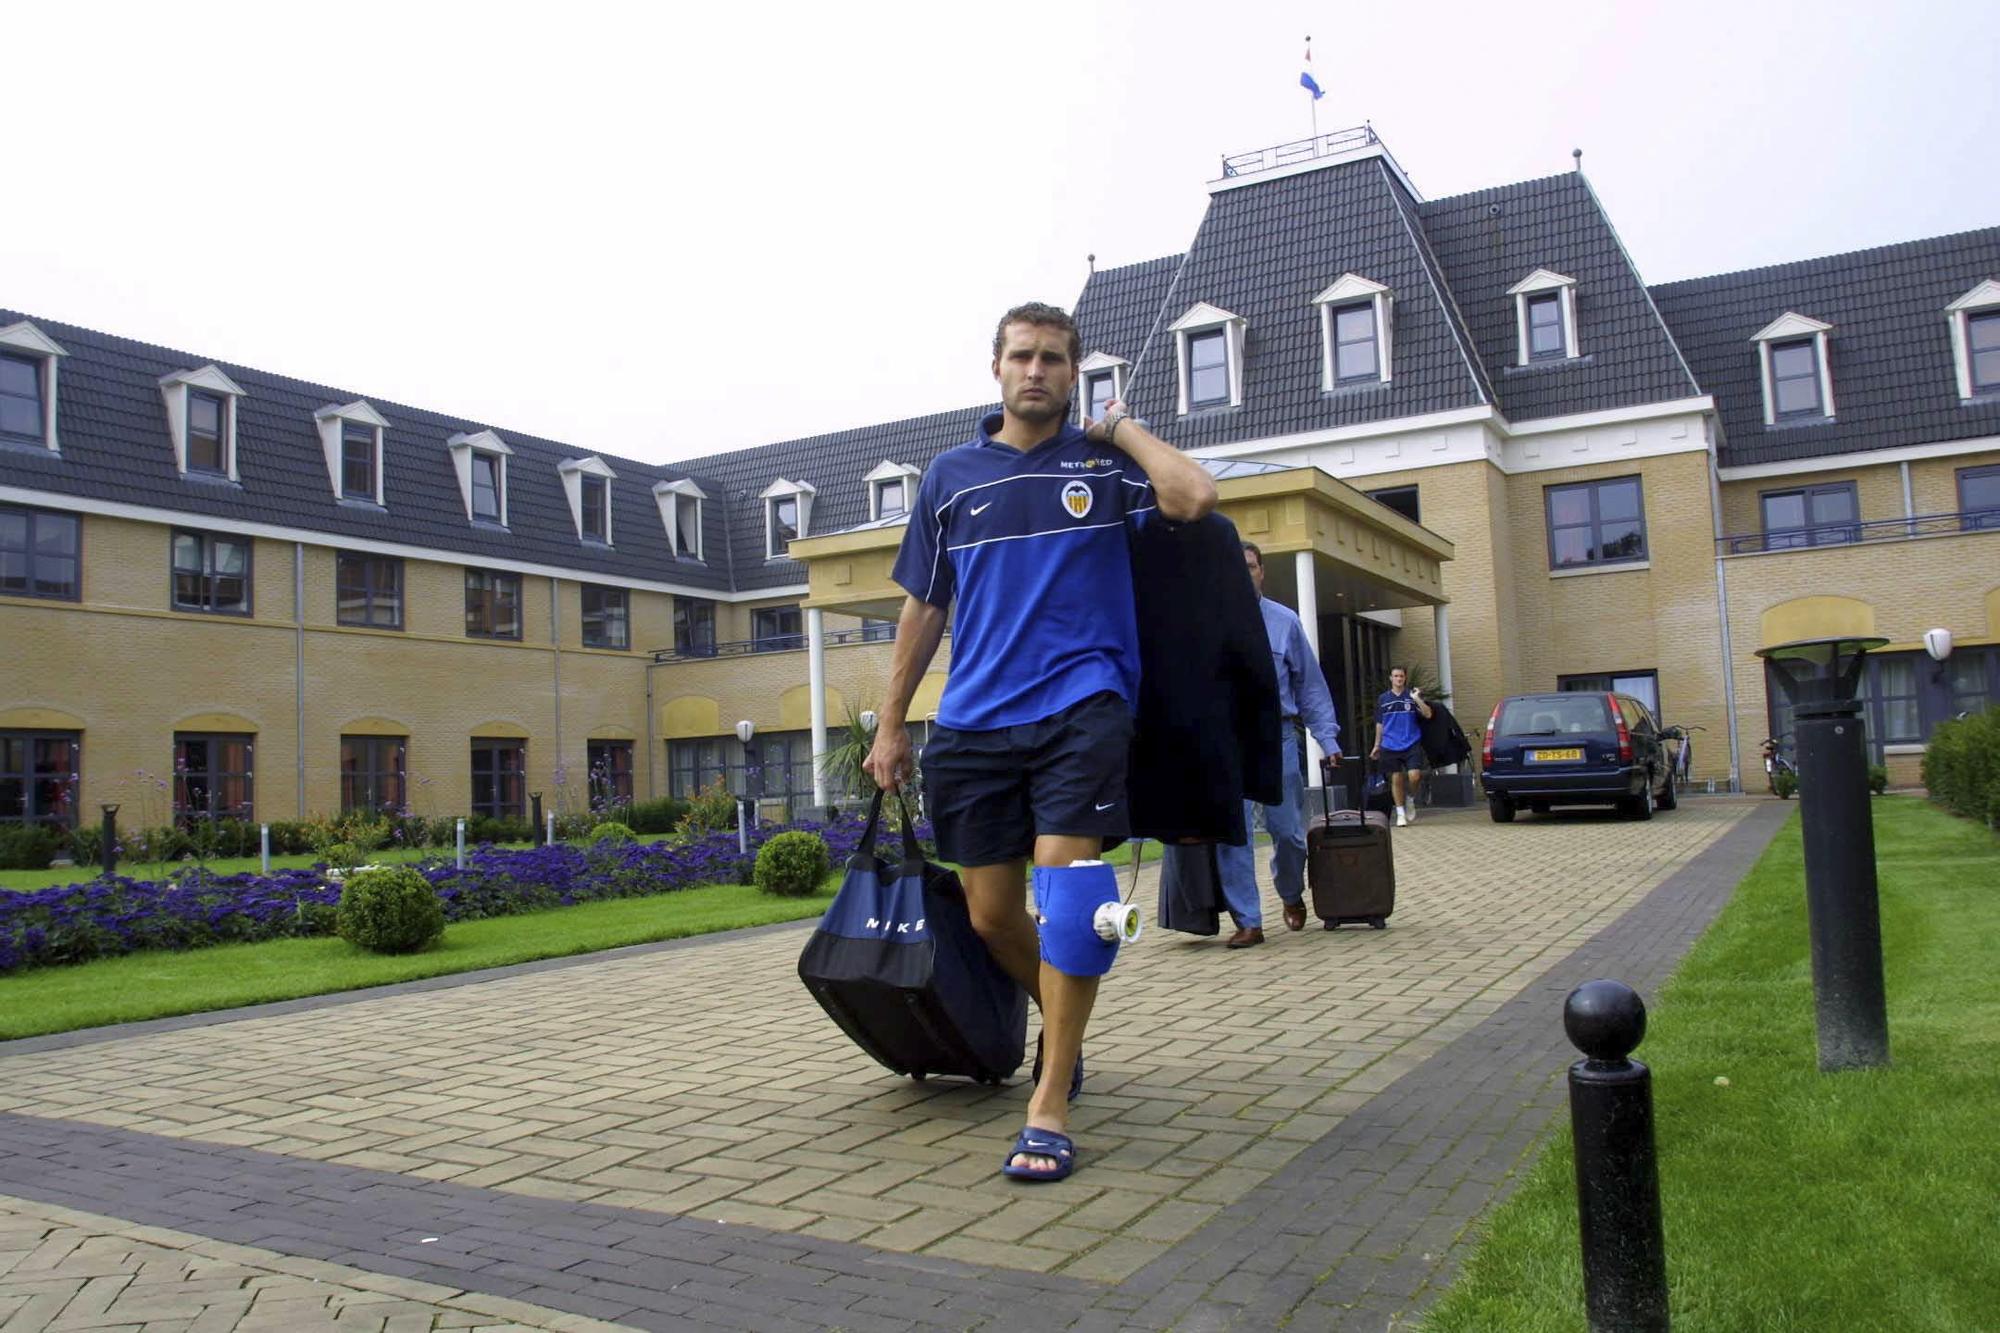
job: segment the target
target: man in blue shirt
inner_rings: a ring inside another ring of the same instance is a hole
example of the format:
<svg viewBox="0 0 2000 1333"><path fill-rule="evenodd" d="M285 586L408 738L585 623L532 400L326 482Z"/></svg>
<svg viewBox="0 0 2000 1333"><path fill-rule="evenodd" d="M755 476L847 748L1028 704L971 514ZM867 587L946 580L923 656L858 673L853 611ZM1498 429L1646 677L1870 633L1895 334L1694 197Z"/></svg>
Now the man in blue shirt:
<svg viewBox="0 0 2000 1333"><path fill-rule="evenodd" d="M1399 828L1415 821L1415 796L1424 761L1420 719L1430 719L1433 710L1421 698L1420 691L1407 688L1408 671L1399 666L1391 669L1391 689L1377 697L1376 743L1369 756L1390 774L1396 824Z"/></svg>
<svg viewBox="0 0 2000 1333"><path fill-rule="evenodd" d="M1008 311L995 331L992 371L1001 389L1002 410L983 419L974 440L939 454L923 477L892 576L906 591L876 738L865 766L883 789L900 784L912 771L906 716L915 690L939 645L949 608L956 599L951 669L922 766L940 858L959 863L972 922L999 964L1034 996L1042 1011L1042 1057L1024 1128L1004 1162L1005 1175L1028 1180L1061 1180L1072 1170L1076 1150L1066 1135L1069 1101L1082 1081L1081 1045L1099 979L1071 977L1040 961L1036 923L1026 910L1026 862L1053 867L1094 858L1128 831L1125 779L1139 662L1127 528L1156 511L1170 520L1196 520L1214 508L1217 490L1204 468L1149 432L1116 401L1081 429L1068 421L1082 345L1075 325L1062 310L1035 302Z"/></svg>
<svg viewBox="0 0 2000 1333"><path fill-rule="evenodd" d="M1283 800L1274 806L1245 801L1245 844L1216 847L1222 890L1238 929L1225 946L1237 950L1264 943L1260 896L1255 875L1254 835L1255 815L1260 810L1272 843L1272 875L1288 929L1298 931L1305 925L1304 884L1306 845L1303 823L1303 781L1298 728L1301 721L1336 766L1340 758L1339 728L1334 705L1297 613L1263 596L1264 570L1260 547L1244 541L1242 554L1259 595L1259 604L1274 660L1283 722L1282 741Z"/></svg>

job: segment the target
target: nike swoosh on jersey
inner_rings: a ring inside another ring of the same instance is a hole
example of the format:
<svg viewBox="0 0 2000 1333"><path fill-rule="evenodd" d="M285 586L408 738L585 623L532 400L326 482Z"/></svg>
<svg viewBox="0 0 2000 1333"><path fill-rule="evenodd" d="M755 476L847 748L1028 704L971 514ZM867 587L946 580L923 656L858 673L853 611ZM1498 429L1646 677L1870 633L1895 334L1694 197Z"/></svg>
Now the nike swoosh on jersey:
<svg viewBox="0 0 2000 1333"><path fill-rule="evenodd" d="M978 516L994 503L990 501L985 504L969 508L969 516Z"/></svg>

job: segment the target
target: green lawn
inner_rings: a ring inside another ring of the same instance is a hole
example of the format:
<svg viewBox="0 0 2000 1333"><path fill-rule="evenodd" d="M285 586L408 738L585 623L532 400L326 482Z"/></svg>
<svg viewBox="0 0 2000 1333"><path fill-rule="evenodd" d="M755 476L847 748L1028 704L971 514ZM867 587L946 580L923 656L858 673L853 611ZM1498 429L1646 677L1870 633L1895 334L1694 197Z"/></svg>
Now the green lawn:
<svg viewBox="0 0 2000 1333"><path fill-rule="evenodd" d="M1817 1072L1799 823L1789 823L1660 996L1650 998L1649 1036L1637 1054L1653 1068L1672 1309L1676 1333L1782 1333L1994 1329L2000 1256L2000 840L1913 797L1874 802L1893 1067L1823 1076ZM1515 1196L1492 1217L1487 1238L1422 1326L1430 1332L1584 1330L1570 1137L1564 1126Z"/></svg>
<svg viewBox="0 0 2000 1333"><path fill-rule="evenodd" d="M0 1039L263 1003L814 916L823 913L841 876L835 872L813 897L791 899L771 897L750 886L710 885L651 897L586 904L533 914L451 924L439 945L418 955L371 955L334 937L210 947L182 953L154 951L68 967L43 968L0 979Z"/></svg>
<svg viewBox="0 0 2000 1333"><path fill-rule="evenodd" d="M98 877L99 869L95 863L31 870L0 870L0 889L30 891L53 886L84 882ZM368 855L369 862L383 864L453 856L452 849L386 848ZM158 879L182 867L182 862L147 862L124 860L119 863L118 873L137 879ZM207 862L208 870L220 876L261 870L261 859L254 856L218 859ZM320 859L310 853L271 857L272 870L312 867ZM509 847L526 848L531 844L502 844Z"/></svg>

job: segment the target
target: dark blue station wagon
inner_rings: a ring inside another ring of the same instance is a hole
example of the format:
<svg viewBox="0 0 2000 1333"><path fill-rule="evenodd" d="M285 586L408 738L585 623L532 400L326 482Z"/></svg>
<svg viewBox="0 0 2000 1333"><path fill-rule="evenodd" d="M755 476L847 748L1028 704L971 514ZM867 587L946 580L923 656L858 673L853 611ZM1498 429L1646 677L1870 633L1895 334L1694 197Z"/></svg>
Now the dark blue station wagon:
<svg viewBox="0 0 2000 1333"><path fill-rule="evenodd" d="M1483 744L1482 782L1493 821L1510 822L1522 806L1541 814L1558 805L1613 805L1630 819L1650 819L1655 809L1670 810L1677 804L1672 778L1672 765L1648 706L1636 698L1624 694L1567 692L1508 696L1495 706Z"/></svg>

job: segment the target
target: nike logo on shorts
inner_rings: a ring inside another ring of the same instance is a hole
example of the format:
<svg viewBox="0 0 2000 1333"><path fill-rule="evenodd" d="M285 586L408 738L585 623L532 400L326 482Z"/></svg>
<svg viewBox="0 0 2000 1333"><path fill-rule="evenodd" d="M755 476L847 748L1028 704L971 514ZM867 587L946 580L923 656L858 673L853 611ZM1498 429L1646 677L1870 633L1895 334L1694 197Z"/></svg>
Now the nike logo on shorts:
<svg viewBox="0 0 2000 1333"><path fill-rule="evenodd" d="M1094 809L1100 812L1106 810L1115 806L1116 802L1098 804L1094 805Z"/></svg>

